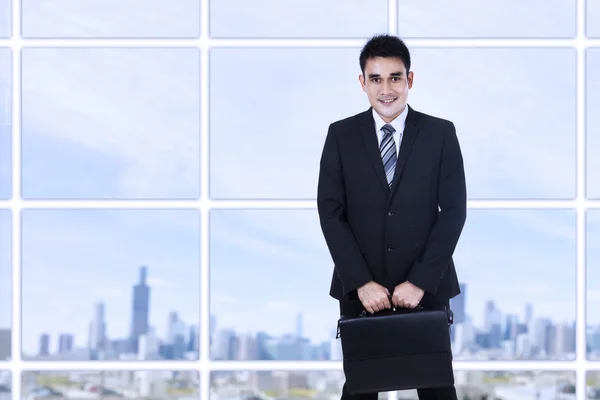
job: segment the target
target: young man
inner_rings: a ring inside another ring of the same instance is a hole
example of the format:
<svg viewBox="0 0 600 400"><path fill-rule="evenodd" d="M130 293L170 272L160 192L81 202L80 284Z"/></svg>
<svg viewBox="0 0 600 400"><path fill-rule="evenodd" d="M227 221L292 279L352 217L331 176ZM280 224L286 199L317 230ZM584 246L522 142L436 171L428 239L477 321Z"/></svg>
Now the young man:
<svg viewBox="0 0 600 400"><path fill-rule="evenodd" d="M335 266L331 283L330 295L339 300L341 315L357 314L363 308L372 313L394 306L413 308L420 304L424 306L449 305L449 300L460 292L452 256L466 220L466 186L462 156L454 123L416 111L407 104L408 93L413 84L410 53L401 39L390 35L377 35L366 43L360 55L360 83L371 105L367 111L330 124L320 162L317 201L321 227ZM456 399L455 387L419 390L419 399ZM363 400L377 400L377 393L350 397L344 384L342 399L359 397Z"/></svg>

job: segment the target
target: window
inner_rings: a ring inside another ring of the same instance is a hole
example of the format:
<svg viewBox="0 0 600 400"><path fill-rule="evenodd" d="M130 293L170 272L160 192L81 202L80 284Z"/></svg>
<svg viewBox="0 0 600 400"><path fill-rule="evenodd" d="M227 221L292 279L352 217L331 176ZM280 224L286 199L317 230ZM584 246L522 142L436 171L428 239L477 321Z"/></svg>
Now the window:
<svg viewBox="0 0 600 400"><path fill-rule="evenodd" d="M315 199L320 154L329 124L369 108L359 82L359 52L368 36L389 31L407 40L416 78L408 99L413 109L453 121L461 144L468 182L469 213L455 256L462 293L451 301L456 319L451 331L459 399L564 397L599 392L600 324L595 305L599 297L600 211L600 119L593 113L600 105L600 53L594 38L600 37L598 0L494 0L478 6L467 0L372 0L368 9L361 0L273 0L102 0L0 0L0 291L0 400L61 394L67 391L82 398L97 393L159 398L243 399L296 398L330 399L339 396L343 382L341 345L335 331L339 308L329 294L333 265L319 225ZM415 393L380 393L380 400L411 398Z"/></svg>

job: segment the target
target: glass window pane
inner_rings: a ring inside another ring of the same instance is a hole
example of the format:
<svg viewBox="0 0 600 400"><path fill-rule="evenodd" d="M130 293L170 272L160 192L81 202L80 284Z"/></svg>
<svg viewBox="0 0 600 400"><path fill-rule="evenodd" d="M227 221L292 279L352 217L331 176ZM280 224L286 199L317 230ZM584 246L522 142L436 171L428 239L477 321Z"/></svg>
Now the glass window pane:
<svg viewBox="0 0 600 400"><path fill-rule="evenodd" d="M159 198L197 198L199 194L199 53L197 49L69 49L37 48L23 50L23 197L28 198L73 198L124 199Z"/></svg>
<svg viewBox="0 0 600 400"><path fill-rule="evenodd" d="M81 371L67 370L65 371L27 371L22 373L22 388L23 398L38 397L42 391L48 397L81 399L90 398L95 395L100 398L112 399L123 398L151 399L156 400L167 400L180 398L191 399L200 399L200 390L199 373L195 371L142 370ZM66 388L69 394L64 397Z"/></svg>
<svg viewBox="0 0 600 400"><path fill-rule="evenodd" d="M469 216L455 253L455 262L459 279L462 284L462 293L450 301L455 315L455 323L452 328L453 350L456 360L528 360L532 359L569 360L575 359L576 282L576 215L574 211L554 210L469 210Z"/></svg>
<svg viewBox="0 0 600 400"><path fill-rule="evenodd" d="M588 358L595 360L600 360L600 312L597 305L600 300L600 210L589 210L587 213L587 257L586 261L587 267L587 274L586 278L587 286L587 321L588 331L587 344Z"/></svg>
<svg viewBox="0 0 600 400"><path fill-rule="evenodd" d="M600 0L586 0L586 32L588 37L599 38L600 36Z"/></svg>
<svg viewBox="0 0 600 400"><path fill-rule="evenodd" d="M469 197L476 198L571 198L575 195L576 173L576 52L571 49L417 49L413 50L414 85L409 96L409 103L415 110L454 121L465 159ZM320 155L329 123L369 109L369 103L359 84L358 49L218 49L211 52L211 198L315 198ZM250 80L241 88L231 79L239 65L244 65L249 76L266 76L271 78ZM546 115L562 115L551 120Z"/></svg>
<svg viewBox="0 0 600 400"><path fill-rule="evenodd" d="M408 100L417 110L454 121L465 159L468 193L470 198L517 199L546 198L574 198L576 188L576 52L572 49L561 48L533 49L498 49L473 48L469 49L418 49L413 52L414 85ZM549 119L549 115L561 117Z"/></svg>
<svg viewBox="0 0 600 400"><path fill-rule="evenodd" d="M238 400L257 398L275 398L279 400L288 400L304 398L320 399L340 399L344 382L344 373L340 370L306 371L273 370L275 371L242 370L240 371L213 371L210 375L210 388L211 400L223 399ZM377 395L378 400L388 400L388 392L382 392Z"/></svg>
<svg viewBox="0 0 600 400"><path fill-rule="evenodd" d="M458 0L450 2L442 0L399 0L398 9L398 30L400 36L406 38L412 37L466 38L470 37L483 38L531 38L542 37L547 38L572 37L576 36L576 2L571 0L487 0L482 2L467 0Z"/></svg>
<svg viewBox="0 0 600 400"><path fill-rule="evenodd" d="M98 0L22 0L22 32L24 37L84 38L89 37L128 38L132 37L165 38L199 37L200 32L200 0L180 0L174 1L152 0Z"/></svg>
<svg viewBox="0 0 600 400"><path fill-rule="evenodd" d="M467 371L457 370L455 374L455 385L459 399L521 399L575 399L576 376L574 371L525 371L521 370L501 371Z"/></svg>
<svg viewBox="0 0 600 400"><path fill-rule="evenodd" d="M587 371L586 381L587 383L588 399L600 399L600 370L596 370L594 371Z"/></svg>
<svg viewBox="0 0 600 400"><path fill-rule="evenodd" d="M309 37L313 38L336 37L367 37L376 32L387 32L388 28L387 22L388 0L371 0L367 8L362 0L284 0L210 0L210 34L214 37Z"/></svg>
<svg viewBox="0 0 600 400"><path fill-rule="evenodd" d="M12 302L12 216L9 210L0 209L0 361L10 359L11 353Z"/></svg>
<svg viewBox="0 0 600 400"><path fill-rule="evenodd" d="M328 295L333 264L321 235L315 210L212 210L211 215L210 239L211 245L211 329L212 335L211 358L215 360L340 360L339 340L335 339L339 307L336 301ZM285 344L301 336L301 345L293 348ZM251 346L257 340L265 341L264 346ZM233 346L231 338L236 338L237 346Z"/></svg>
<svg viewBox="0 0 600 400"><path fill-rule="evenodd" d="M0 0L0 37L6 38L11 36L12 23L12 19L11 0Z"/></svg>
<svg viewBox="0 0 600 400"><path fill-rule="evenodd" d="M12 189L12 124L12 61L11 49L4 48L0 50L0 199L7 199L11 197Z"/></svg>
<svg viewBox="0 0 600 400"><path fill-rule="evenodd" d="M600 198L600 116L597 112L600 107L600 49L587 49L586 54L587 65L586 78L587 82L586 89L586 115L587 121L586 125L587 177L587 197L594 198Z"/></svg>
<svg viewBox="0 0 600 400"><path fill-rule="evenodd" d="M12 396L11 397L12 387L12 377L10 371L0 370L0 400L11 400Z"/></svg>
<svg viewBox="0 0 600 400"><path fill-rule="evenodd" d="M358 58L359 49L216 49L211 51L210 91L211 198L314 198L316 194L316 180L321 149L329 123L368 106L358 80L359 69ZM239 65L243 65L247 76L263 76L267 79L248 79L241 88L231 77L238 73Z"/></svg>
<svg viewBox="0 0 600 400"><path fill-rule="evenodd" d="M25 210L23 214L22 250L22 339L24 359L47 360L131 360L198 359L199 293L199 215L197 210Z"/></svg>

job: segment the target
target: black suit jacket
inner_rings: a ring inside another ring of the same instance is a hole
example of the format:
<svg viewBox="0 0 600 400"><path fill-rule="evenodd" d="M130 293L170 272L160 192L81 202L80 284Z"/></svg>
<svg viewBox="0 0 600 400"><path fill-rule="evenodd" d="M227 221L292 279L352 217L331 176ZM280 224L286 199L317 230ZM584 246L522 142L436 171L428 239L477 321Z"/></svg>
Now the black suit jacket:
<svg viewBox="0 0 600 400"><path fill-rule="evenodd" d="M422 303L432 300L443 303L460 293L457 276L452 256L466 220L466 188L463 161L454 123L419 112L407 105L408 110L391 191L388 187L379 150L379 145L371 108L361 113L333 123L329 126L320 161L317 201L321 228L334 264L330 295L339 300L358 300L356 289L372 280L382 284L392 293L395 286L407 280L426 291Z"/></svg>

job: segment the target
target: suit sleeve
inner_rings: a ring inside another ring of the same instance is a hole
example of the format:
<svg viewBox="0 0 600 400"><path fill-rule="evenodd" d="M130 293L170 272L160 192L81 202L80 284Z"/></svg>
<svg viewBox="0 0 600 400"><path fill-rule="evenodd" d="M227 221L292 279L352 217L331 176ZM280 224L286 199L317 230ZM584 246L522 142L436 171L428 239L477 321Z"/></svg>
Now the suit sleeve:
<svg viewBox="0 0 600 400"><path fill-rule="evenodd" d="M341 281L344 295L372 280L372 275L359 247L346 217L346 196L343 173L338 144L333 124L329 126L320 161L320 168L318 180L317 203L320 224L325 240Z"/></svg>
<svg viewBox="0 0 600 400"><path fill-rule="evenodd" d="M440 166L440 176L438 186L438 199L439 211L438 218L431 231L427 241L422 255L412 267L407 280L427 292L435 294L445 271L450 262L466 220L467 196L463 159L454 124L450 123L449 129L444 138Z"/></svg>

